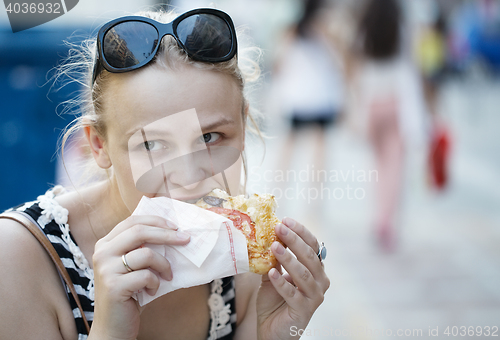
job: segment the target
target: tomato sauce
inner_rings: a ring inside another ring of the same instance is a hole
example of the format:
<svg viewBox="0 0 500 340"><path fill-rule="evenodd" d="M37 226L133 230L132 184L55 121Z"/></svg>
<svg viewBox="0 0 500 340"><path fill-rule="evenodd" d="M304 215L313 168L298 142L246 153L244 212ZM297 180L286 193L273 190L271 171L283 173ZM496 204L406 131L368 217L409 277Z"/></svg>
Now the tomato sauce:
<svg viewBox="0 0 500 340"><path fill-rule="evenodd" d="M242 231L246 236L247 232L242 225L245 220L247 222L250 228L250 233L247 237L255 241L255 223L251 221L251 219L248 215L237 210L223 208L217 207L212 207L207 209L220 215L223 215L232 221L234 226L241 231Z"/></svg>

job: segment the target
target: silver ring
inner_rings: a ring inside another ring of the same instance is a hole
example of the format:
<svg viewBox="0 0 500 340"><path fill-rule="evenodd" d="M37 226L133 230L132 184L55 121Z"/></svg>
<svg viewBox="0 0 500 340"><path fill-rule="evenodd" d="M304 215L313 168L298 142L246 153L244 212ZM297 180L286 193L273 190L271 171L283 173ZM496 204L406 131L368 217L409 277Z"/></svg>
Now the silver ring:
<svg viewBox="0 0 500 340"><path fill-rule="evenodd" d="M322 261L323 263L324 258L325 260L327 255L327 250L324 244L324 242L320 242L322 243L318 243L319 247L319 249L317 255L321 263Z"/></svg>
<svg viewBox="0 0 500 340"><path fill-rule="evenodd" d="M126 254L122 255L122 261L124 265L128 272L132 272L133 271L130 267L126 259Z"/></svg>

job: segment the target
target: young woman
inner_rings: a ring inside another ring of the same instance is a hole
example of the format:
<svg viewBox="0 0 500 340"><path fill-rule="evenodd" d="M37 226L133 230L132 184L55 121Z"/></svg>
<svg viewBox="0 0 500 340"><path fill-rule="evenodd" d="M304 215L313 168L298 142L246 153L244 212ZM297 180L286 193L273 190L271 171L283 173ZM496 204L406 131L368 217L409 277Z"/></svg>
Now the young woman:
<svg viewBox="0 0 500 340"><path fill-rule="evenodd" d="M393 251L397 244L397 215L400 207L405 155L412 145L421 139L424 129L424 109L420 94L420 86L415 68L402 43L403 25L403 17L397 0L368 0L360 18L358 28L358 38L351 60L351 78L358 108L360 125L372 147L378 174L375 226L375 231L381 250Z"/></svg>
<svg viewBox="0 0 500 340"><path fill-rule="evenodd" d="M287 339L292 338L290 327L304 328L323 299L330 282L322 267L318 240L302 225L288 217L275 230L289 250L277 243L271 246L281 266L262 276L248 273L218 280L209 284L173 291L142 307L132 298L138 290L154 295L161 279L170 280L175 276L167 259L142 244L181 245L190 243L190 235L178 231L175 224L157 216L131 216L142 196L151 197L165 195L182 201L193 202L217 187L238 195L242 158L227 160L219 171L208 174L206 168L196 157L198 151L218 147L243 152L249 109L244 93L246 79L239 66L235 31L231 19L222 11L202 9L185 13L178 17L165 13L143 13L137 17L124 17L103 25L98 35L95 56L91 60L87 78L90 104L73 129L83 128L94 162L108 173L108 178L73 192L66 192L58 186L35 200L14 209L28 214L38 223L56 249L71 277L91 326L88 339ZM87 339L87 333L73 298L68 296L51 260L35 238L20 223L1 218L0 270L3 274L0 284L0 339ZM162 164L162 175L141 180L155 164ZM222 314L214 301L221 298L229 310Z"/></svg>

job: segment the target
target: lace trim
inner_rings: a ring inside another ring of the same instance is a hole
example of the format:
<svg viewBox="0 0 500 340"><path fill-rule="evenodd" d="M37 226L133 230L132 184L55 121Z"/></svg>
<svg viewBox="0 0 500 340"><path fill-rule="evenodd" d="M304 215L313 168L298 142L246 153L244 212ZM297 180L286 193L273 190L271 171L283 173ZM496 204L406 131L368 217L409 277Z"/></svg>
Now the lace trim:
<svg viewBox="0 0 500 340"><path fill-rule="evenodd" d="M59 205L59 204L55 199L56 196L67 191L62 186L58 185L44 194L37 197L42 213L37 221L43 229L53 219L58 225L62 233L62 239L67 244L77 266L89 280L87 288L90 300L94 301L94 273L85 257L78 246L72 241L70 234L69 225L67 224L68 218L68 210Z"/></svg>
<svg viewBox="0 0 500 340"><path fill-rule="evenodd" d="M224 301L222 295L223 290L222 286L223 282L221 279L215 279L211 285L211 295L208 300L208 304L210 309L211 317L211 323L208 340L212 340L217 339L217 331L231 326L230 322L231 308L230 304L224 304Z"/></svg>

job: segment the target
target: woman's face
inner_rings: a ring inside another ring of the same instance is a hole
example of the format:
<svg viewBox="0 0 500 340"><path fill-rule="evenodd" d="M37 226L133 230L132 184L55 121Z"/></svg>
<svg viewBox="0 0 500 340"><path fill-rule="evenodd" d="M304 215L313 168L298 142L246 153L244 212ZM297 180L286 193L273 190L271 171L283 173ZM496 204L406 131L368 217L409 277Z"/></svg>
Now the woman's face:
<svg viewBox="0 0 500 340"><path fill-rule="evenodd" d="M224 189L234 195L238 194L241 172L241 155L244 143L244 120L242 114L242 95L235 81L229 76L216 71L202 70L187 65L175 70L154 65L140 70L112 76L105 91L103 112L107 131L105 147L113 167L113 182L117 186L123 201L130 212L134 210L142 196L165 196L184 201L193 202L216 188Z"/></svg>

